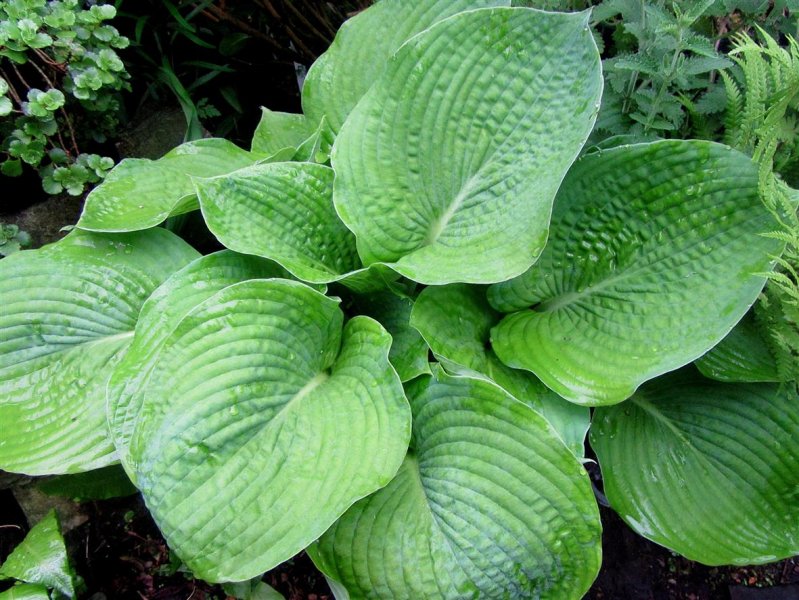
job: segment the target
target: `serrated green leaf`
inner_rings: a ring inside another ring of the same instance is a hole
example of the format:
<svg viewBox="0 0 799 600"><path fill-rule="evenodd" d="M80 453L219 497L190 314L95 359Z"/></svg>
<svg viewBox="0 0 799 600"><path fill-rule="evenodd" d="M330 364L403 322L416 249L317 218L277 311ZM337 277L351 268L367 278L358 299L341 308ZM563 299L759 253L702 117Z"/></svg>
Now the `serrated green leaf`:
<svg viewBox="0 0 799 600"><path fill-rule="evenodd" d="M502 315L491 308L486 299L485 288L460 284L426 288L414 303L410 324L421 333L437 358L450 373L468 375L488 379L544 416L566 444L577 456L582 457L585 451L584 444L590 421L589 410L564 400L547 388L531 373L513 369L504 365L490 347L490 330L501 320Z"/></svg>
<svg viewBox="0 0 799 600"><path fill-rule="evenodd" d="M125 232L145 229L156 226L170 216L196 210L198 206L191 177L209 177L223 174L251 165L264 156L248 152L223 139L209 138L186 143L177 147L158 160L138 159L124 159L106 175L105 180L89 194L77 225L81 229L103 232Z"/></svg>
<svg viewBox="0 0 799 600"><path fill-rule="evenodd" d="M795 449L799 433L796 389L767 384L727 384L712 382L684 372L661 378L644 386L625 404L596 410L590 439L602 469L606 495L613 507L636 532L693 560L711 565L767 563L799 553L799 455Z"/></svg>
<svg viewBox="0 0 799 600"><path fill-rule="evenodd" d="M509 0L382 0L345 22L337 33L332 46L311 66L304 83L302 93L303 112L316 124L325 116L333 131L338 132L352 109L383 72L389 59L404 42L441 20L462 11L493 6L510 6Z"/></svg>
<svg viewBox="0 0 799 600"><path fill-rule="evenodd" d="M781 244L759 234L774 228L771 216L759 198L757 168L748 157L725 146L701 141L662 141L590 153L577 162L562 185L555 206L549 244L537 263L523 276L489 288L489 301L502 312L520 311L506 317L492 332L493 348L506 365L533 371L549 388L573 402L590 405L612 404L628 398L642 382L691 362L718 343L747 311L764 285L764 279L754 274L769 270L773 255L781 253Z"/></svg>
<svg viewBox="0 0 799 600"><path fill-rule="evenodd" d="M0 568L0 579L13 579L54 589L70 598L75 598L74 572L69 562L65 545L55 511L51 510L46 516L29 531L25 538L12 552Z"/></svg>
<svg viewBox="0 0 799 600"><path fill-rule="evenodd" d="M385 488L357 503L307 551L324 575L345 587L350 598L534 598L563 600L581 598L598 572L601 557L599 516L591 487L584 470L540 415L486 380L447 376L439 371L432 377L423 377L408 386L413 413L413 435L411 448L397 476Z"/></svg>
<svg viewBox="0 0 799 600"><path fill-rule="evenodd" d="M155 366L143 386L144 399L131 439L129 459L149 508L169 544L196 575L210 581L238 581L251 578L293 556L323 533L352 503L388 483L400 465L410 437L410 411L400 383L387 358L391 339L378 323L366 317L352 318L342 330L343 315L336 302L300 283L284 280L255 280L226 287L187 314L164 341Z"/></svg>
<svg viewBox="0 0 799 600"><path fill-rule="evenodd" d="M0 402L0 421L5 425L0 441L0 469L34 475L70 473L99 468L116 460L105 420L105 387L112 370L129 345L142 304L159 284L198 255L196 251L165 229L110 236L77 231L56 243L37 250L22 251L0 261Z"/></svg>
<svg viewBox="0 0 799 600"><path fill-rule="evenodd" d="M703 375L715 380L725 382L779 382L779 377L775 360L751 313L740 321L720 343L694 363Z"/></svg>
<svg viewBox="0 0 799 600"><path fill-rule="evenodd" d="M544 247L553 198L564 174L592 129L602 87L598 52L586 22L586 14L547 13L531 9L491 8L461 13L440 22L404 44L388 64L383 74L352 111L335 142L332 159L336 174L334 201L340 217L356 235L359 254L367 265L377 262L392 263L392 268L412 280L428 284L456 282L484 283L501 281L525 271ZM424 102L410 102L410 98L425 98Z"/></svg>
<svg viewBox="0 0 799 600"><path fill-rule="evenodd" d="M129 449L130 439L144 401L144 385L157 361L163 342L191 310L224 288L245 280L287 277L288 273L277 265L269 261L228 251L221 251L195 260L172 276L156 289L143 305L130 348L110 377L107 394L108 400L107 405L110 430L118 455L130 478L135 482L135 473L129 462Z"/></svg>
<svg viewBox="0 0 799 600"><path fill-rule="evenodd" d="M262 114L253 136L251 147L251 151L267 155L273 155L284 149L289 148L296 150L306 140L315 133L318 123L308 119L305 115L272 111L266 107L262 107Z"/></svg>
<svg viewBox="0 0 799 600"><path fill-rule="evenodd" d="M208 179L196 179L195 184L204 218L210 230L223 245L235 251L269 258L279 263L301 280L313 283L327 283L341 279L344 275L362 268L355 245L355 238L338 217L332 203L334 171L328 167L311 163L291 163L283 162L257 165L224 176Z"/></svg>
<svg viewBox="0 0 799 600"><path fill-rule="evenodd" d="M428 358L429 347L418 331L411 326L410 321L411 312L415 301L405 297L401 297L391 291L382 291L357 298L356 303L358 313L374 318L385 328L392 337L392 344L389 357L402 382L407 382L421 375L430 373Z"/></svg>

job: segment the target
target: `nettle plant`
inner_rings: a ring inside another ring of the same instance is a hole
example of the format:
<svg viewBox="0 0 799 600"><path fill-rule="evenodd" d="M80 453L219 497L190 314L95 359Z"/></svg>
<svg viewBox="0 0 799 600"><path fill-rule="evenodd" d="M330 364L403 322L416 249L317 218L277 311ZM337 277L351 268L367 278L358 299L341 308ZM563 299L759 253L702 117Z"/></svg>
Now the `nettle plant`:
<svg viewBox="0 0 799 600"><path fill-rule="evenodd" d="M197 576L214 582L248 580L306 549L340 598L580 598L601 567L601 523L585 460L586 433L600 464L609 503L637 532L692 559L711 564L765 562L799 553L799 416L796 387L759 376L769 355L739 344L733 352L712 351L702 371L691 365L728 335L735 340L785 242L761 234L778 226L760 199L758 167L746 155L718 143L679 140L583 148L600 106L603 76L587 13L548 13L499 0L382 1L344 24L331 48L310 70L303 92L303 116L265 111L249 152L217 138L183 144L159 160L125 160L90 194L76 230L58 243L0 261L0 288L1 468L35 475L86 471L120 461L174 551ZM159 225L167 216L198 209L225 250L205 256Z"/></svg>

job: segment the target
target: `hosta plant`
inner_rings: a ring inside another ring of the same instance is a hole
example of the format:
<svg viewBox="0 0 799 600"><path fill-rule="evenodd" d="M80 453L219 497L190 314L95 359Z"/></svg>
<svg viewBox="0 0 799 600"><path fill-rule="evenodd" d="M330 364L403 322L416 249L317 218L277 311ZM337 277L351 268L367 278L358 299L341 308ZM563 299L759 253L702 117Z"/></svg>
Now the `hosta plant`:
<svg viewBox="0 0 799 600"><path fill-rule="evenodd" d="M0 468L32 474L75 473L121 462L174 551L197 576L216 582L247 581L306 549L340 598L581 598L601 563L599 512L584 464L588 428L610 503L636 532L707 564L763 562L799 553L799 417L795 387L773 383L715 382L690 365L739 327L782 249L782 242L760 234L774 229L773 215L759 199L758 168L745 154L704 140L582 147L593 127L602 95L600 60L585 14L548 13L500 0L383 0L345 24L328 52L310 69L303 93L303 115L266 112L249 151L219 139L186 143L157 161L125 160L89 195L77 229L57 244L11 256L0 263L2 422L14 424L0 441ZM204 256L158 224L168 216L198 209L224 249Z"/></svg>

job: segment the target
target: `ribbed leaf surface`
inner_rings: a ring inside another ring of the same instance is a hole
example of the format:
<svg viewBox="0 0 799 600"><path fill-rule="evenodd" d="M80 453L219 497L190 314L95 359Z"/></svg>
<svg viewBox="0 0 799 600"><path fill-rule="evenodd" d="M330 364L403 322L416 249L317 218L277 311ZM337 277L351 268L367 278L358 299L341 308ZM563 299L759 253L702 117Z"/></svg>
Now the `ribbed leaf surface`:
<svg viewBox="0 0 799 600"><path fill-rule="evenodd" d="M740 321L720 343L694 363L706 377L725 382L776 382L780 380L775 360L751 313Z"/></svg>
<svg viewBox="0 0 799 600"><path fill-rule="evenodd" d="M120 162L87 197L78 225L82 229L101 232L125 232L141 230L156 226L171 215L188 212L198 208L191 177L208 177L230 172L250 165L263 156L245 151L226 140L212 138L182 144L158 160L138 159L126 159Z"/></svg>
<svg viewBox="0 0 799 600"><path fill-rule="evenodd" d="M334 172L328 167L316 164L284 162L258 165L225 176L195 181L206 224L220 242L230 249L275 260L301 280L316 283L325 283L341 279L344 275L362 268L357 252L354 237L337 216L332 201Z"/></svg>
<svg viewBox="0 0 799 600"><path fill-rule="evenodd" d="M428 284L459 282L487 283L501 281L521 273L532 264L545 245L553 198L565 173L591 130L602 86L598 53L587 24L587 15L548 13L522 8L490 8L461 13L440 22L403 45L348 118L334 145L332 160L336 173L334 200L340 216L357 237L358 251L365 264L384 261L409 279Z"/></svg>
<svg viewBox="0 0 799 600"><path fill-rule="evenodd" d="M46 516L29 531L25 538L12 552L0 568L0 579L12 579L53 589L69 598L75 598L74 579L75 575L69 563L65 544L55 511L51 510ZM28 590L33 594L29 597L36 598L35 590ZM28 597L21 594L22 598Z"/></svg>
<svg viewBox="0 0 799 600"><path fill-rule="evenodd" d="M337 33L333 44L313 65L308 73L303 86L302 99L303 110L311 122L317 123L325 116L333 130L338 132L350 112L368 89L383 72L388 60L405 41L437 22L464 10L494 6L510 6L509 0L382 0L343 24Z"/></svg>
<svg viewBox="0 0 799 600"><path fill-rule="evenodd" d="M211 581L239 581L253 577L293 556L324 532L352 503L388 483L400 465L410 437L410 411L399 381L387 358L391 338L373 319L354 317L342 331L343 315L336 302L299 283L284 280L247 281L226 288L195 308L177 325L166 340L148 381L131 441L129 457L146 502L169 544L198 576Z"/></svg>
<svg viewBox="0 0 799 600"><path fill-rule="evenodd" d="M774 228L773 219L759 198L757 168L747 156L720 145L697 141L664 141L623 147L590 154L579 160L566 178L556 201L549 244L537 263L524 275L489 289L489 300L499 311L520 311L505 318L492 332L493 347L502 361L512 367L529 369L558 394L577 403L591 405L612 404L628 398L642 382L693 361L719 342L748 310L765 283L757 274L769 270L772 256L781 252L781 244L760 235Z"/></svg>
<svg viewBox="0 0 799 600"><path fill-rule="evenodd" d="M590 422L589 410L564 400L547 388L534 376L528 372L509 368L498 359L489 344L490 331L500 320L502 315L491 308L485 297L485 288L460 284L454 284L447 286L426 288L420 295L414 305L410 324L419 330L437 358L450 373L467 374L491 380L516 398L526 403L546 417L570 449L578 456L583 456L585 438Z"/></svg>
<svg viewBox="0 0 799 600"><path fill-rule="evenodd" d="M679 372L649 383L622 405L597 410L591 435L591 443L600 461L607 497L615 510L641 535L693 559L710 565L763 563L799 554L799 451L796 442L799 437L799 400L794 389L767 384L722 384Z"/></svg>
<svg viewBox="0 0 799 600"><path fill-rule="evenodd" d="M152 291L165 279L199 254L167 230L155 230L114 236L75 231L61 241L38 250L21 252L0 261L0 423L4 423L0 443L0 469L36 475L77 472L104 466L115 460L105 417L105 387L113 368L129 344L141 307Z"/></svg>
<svg viewBox="0 0 799 600"><path fill-rule="evenodd" d="M561 600L580 599L596 575L600 561L600 521L590 485L584 470L540 415L486 380L450 377L440 372L434 378L424 377L410 384L409 393L413 411L413 436L411 449L396 477L385 488L357 503L308 551L325 576L345 586L350 598L435 599L492 598L547 598Z"/></svg>
<svg viewBox="0 0 799 600"><path fill-rule="evenodd" d="M276 264L259 258L239 254L229 251L222 251L197 259L173 275L157 289L144 304L136 326L135 336L126 355L114 370L108 384L108 419L111 433L119 458L132 479L136 476L128 460L130 438L143 403L146 383L158 358L162 343L191 310L224 288L248 279L260 279L287 276L286 272Z"/></svg>

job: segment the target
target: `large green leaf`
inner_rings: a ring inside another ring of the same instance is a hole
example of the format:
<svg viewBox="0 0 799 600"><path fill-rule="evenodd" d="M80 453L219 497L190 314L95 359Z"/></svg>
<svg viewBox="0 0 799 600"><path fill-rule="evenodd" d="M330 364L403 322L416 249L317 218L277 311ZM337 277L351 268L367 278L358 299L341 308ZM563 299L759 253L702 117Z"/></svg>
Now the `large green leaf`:
<svg viewBox="0 0 799 600"><path fill-rule="evenodd" d="M597 410L590 440L601 465L607 497L615 510L640 534L697 561L712 565L761 563L799 554L799 429L798 398L794 387L765 384L728 384L713 382L682 372L663 377L642 387L627 403Z"/></svg>
<svg viewBox="0 0 799 600"><path fill-rule="evenodd" d="M383 325L392 337L392 344L389 356L391 362L403 382L409 381L420 375L430 373L428 358L429 347L418 331L410 326L410 317L414 302L410 299L389 291L383 291L356 298L355 303L358 314L364 314L373 318Z"/></svg>
<svg viewBox="0 0 799 600"><path fill-rule="evenodd" d="M253 280L227 287L188 313L164 341L158 360L145 384L144 396L131 439L129 458L145 500L168 543L198 576L213 582L246 580L290 558L323 533L352 503L388 483L402 462L410 435L410 411L397 375L387 360L391 339L378 323L366 317L355 317L342 329L343 315L336 302L300 283L284 280Z"/></svg>
<svg viewBox="0 0 799 600"><path fill-rule="evenodd" d="M37 250L20 252L0 261L0 423L4 423L0 443L0 469L37 475L85 471L106 465L116 460L105 420L105 389L109 376L129 344L143 303L159 284L198 255L190 246L163 228L130 234L107 235L76 231L59 242Z"/></svg>
<svg viewBox="0 0 799 600"><path fill-rule="evenodd" d="M186 315L194 308L224 288L248 279L261 279L287 276L286 272L277 265L269 261L228 251L222 251L197 259L176 273L154 291L142 308L130 348L111 376L108 386L108 417L111 434L119 457L129 476L135 480L135 474L128 460L130 439L144 399L145 384L157 361L162 344Z"/></svg>
<svg viewBox="0 0 799 600"><path fill-rule="evenodd" d="M263 156L245 151L226 140L213 138L194 141L180 145L158 160L138 159L124 159L108 175L103 182L89 194L77 225L82 229L101 232L125 232L141 230L156 226L171 215L184 213L198 208L191 176L208 177L230 172L250 165Z"/></svg>
<svg viewBox="0 0 799 600"><path fill-rule="evenodd" d="M753 316L749 312L720 343L695 362L696 365L705 376L719 381L732 382L776 382L780 380L775 360Z"/></svg>
<svg viewBox="0 0 799 600"><path fill-rule="evenodd" d="M491 308L485 297L485 288L460 284L426 288L420 295L414 305L410 324L419 331L430 346L436 357L449 372L477 376L491 380L516 398L526 403L546 417L570 449L578 456L584 456L584 441L590 422L589 409L566 401L547 388L534 376L528 372L509 368L500 361L490 347L490 330L501 320L501 315Z"/></svg>
<svg viewBox="0 0 799 600"><path fill-rule="evenodd" d="M0 579L13 579L54 589L70 598L74 598L75 594L74 580L75 574L69 563L65 545L55 511L51 510L46 516L29 531L25 538L14 550L0 568ZM33 593L37 590L29 590Z"/></svg>
<svg viewBox="0 0 799 600"><path fill-rule="evenodd" d="M453 378L439 372L433 377L424 377L411 383L408 391L413 411L413 435L410 450L397 476L385 488L357 503L308 551L325 576L345 586L351 598L439 599L490 598L546 598L564 600L581 598L598 572L601 556L599 515L589 480L576 458L563 444L541 416L488 381L461 377Z"/></svg>
<svg viewBox="0 0 799 600"><path fill-rule="evenodd" d="M333 200L342 219L357 237L358 251L365 264L384 262L409 279L429 284L456 282L485 283L503 281L528 269L545 245L553 198L564 175L592 128L602 87L599 56L587 24L588 14L547 13L525 8L488 8L461 13L442 21L405 43L389 62L385 71L349 116L336 141L331 159L337 174Z"/></svg>
<svg viewBox="0 0 799 600"><path fill-rule="evenodd" d="M522 310L505 318L492 332L493 347L502 361L512 367L528 369L561 396L581 404L596 405L617 403L629 397L642 382L695 360L720 341L744 315L764 285L764 279L754 274L769 270L772 256L781 252L780 243L760 235L774 228L772 217L759 198L757 167L744 155L722 145L697 141L663 141L622 147L586 155L577 162L565 180L556 201L549 244L537 263L523 276L489 288L489 301L501 311Z"/></svg>
<svg viewBox="0 0 799 600"><path fill-rule="evenodd" d="M303 110L310 122L317 123L325 116L334 131L338 132L350 112L373 83L383 72L389 59L405 41L439 21L462 11L493 6L510 6L510 0L381 0L342 25L329 49L314 63L305 80L302 92Z"/></svg>
<svg viewBox="0 0 799 600"><path fill-rule="evenodd" d="M244 253L274 259L301 280L316 283L326 283L340 279L349 273L362 268L357 252L354 237L337 216L332 202L334 171L328 167L311 163L280 162L253 166L228 175L213 178L196 180L196 187L204 218L210 230L225 247Z"/></svg>

